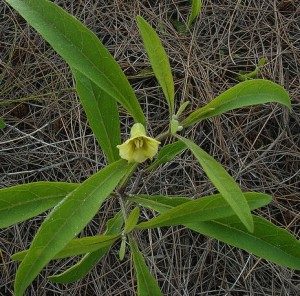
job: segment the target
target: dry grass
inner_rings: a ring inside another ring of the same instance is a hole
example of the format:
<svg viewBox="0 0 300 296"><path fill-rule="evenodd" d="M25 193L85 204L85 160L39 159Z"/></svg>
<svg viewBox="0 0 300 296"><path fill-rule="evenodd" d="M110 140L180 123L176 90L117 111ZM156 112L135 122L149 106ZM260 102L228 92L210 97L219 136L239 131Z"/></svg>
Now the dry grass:
<svg viewBox="0 0 300 296"><path fill-rule="evenodd" d="M266 57L268 61L260 76L281 84L289 91L293 102L293 113L275 104L268 104L230 112L189 129L186 133L227 168L244 190L254 190L269 193L274 196L272 204L258 212L278 225L288 229L299 237L299 137L300 119L299 115L300 73L300 11L294 0L253 0L237 1L205 0L203 13L187 36L179 35L172 25L171 19L185 20L188 12L188 1L122 1L70 0L56 2L80 19L100 37L128 75L134 75L149 66L134 19L140 13L157 28L170 57L176 84L176 103L186 98L192 102L190 110L211 100L218 94L236 83L236 76L239 70L252 70L260 57ZM1 1L0 8L0 111L8 126L0 132L0 187L40 180L82 181L103 166L105 161L90 130L73 88L73 82L68 67L19 15ZM237 295L299 295L300 275L237 249L179 227L147 231L136 235L153 273L158 280L165 295ZM73 263L75 259L50 263L28 291L28 295L134 295L132 271L129 255L121 264L117 258L117 247L81 282L67 285L51 284L46 277ZM190 154L186 152L172 162L159 168L156 172L143 178L137 192L156 193L196 196L210 194L214 189ZM10 260L10 255L27 247L45 215L42 215L27 222L2 230L0 237L1 261L0 296L12 295L12 284L17 265ZM149 119L151 131L155 136L167 126L167 109L161 92L153 78L130 80ZM119 206L112 200L107 202L86 230L86 234L97 233L107 218L112 216ZM122 114L123 131L127 132L132 121Z"/></svg>

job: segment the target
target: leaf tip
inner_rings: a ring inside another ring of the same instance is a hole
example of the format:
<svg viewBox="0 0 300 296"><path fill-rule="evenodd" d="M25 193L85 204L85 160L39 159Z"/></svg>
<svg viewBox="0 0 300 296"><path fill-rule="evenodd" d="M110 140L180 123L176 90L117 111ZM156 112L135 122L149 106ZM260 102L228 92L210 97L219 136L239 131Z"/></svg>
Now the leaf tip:
<svg viewBox="0 0 300 296"><path fill-rule="evenodd" d="M250 219L248 219L246 224L245 225L247 229L250 233L253 233L254 231L254 224L252 215L251 214Z"/></svg>
<svg viewBox="0 0 300 296"><path fill-rule="evenodd" d="M19 261L18 258L18 256L15 256L18 254L13 254L11 257L12 260L15 261Z"/></svg>
<svg viewBox="0 0 300 296"><path fill-rule="evenodd" d="M146 22L144 18L140 15L137 15L136 17L136 21L139 27L141 24L141 23Z"/></svg>

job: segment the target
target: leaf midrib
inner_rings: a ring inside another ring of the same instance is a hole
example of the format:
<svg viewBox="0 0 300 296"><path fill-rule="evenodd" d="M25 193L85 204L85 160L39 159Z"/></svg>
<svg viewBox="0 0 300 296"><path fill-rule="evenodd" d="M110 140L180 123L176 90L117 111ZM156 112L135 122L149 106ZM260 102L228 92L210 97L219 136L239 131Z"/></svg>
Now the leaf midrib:
<svg viewBox="0 0 300 296"><path fill-rule="evenodd" d="M218 105L215 109L214 107L215 103L215 101L219 99L220 96L222 96L222 93L219 95L214 99L210 102L205 105L206 106L201 107L190 114L187 118L188 120L189 116L192 122L200 120L200 121L205 119L208 117L206 117L199 119L197 118L202 115L208 115L206 114L210 112L209 108L214 108L213 112L218 111L219 113L219 109L225 105L229 104L233 101L237 99L238 99L238 93L228 100L220 100L220 102L218 102ZM259 103L251 103L249 106L261 104ZM261 82L261 80L257 81L258 80L254 81L258 84L262 83ZM246 97L250 95L249 94L243 94L242 97ZM243 106L239 107L234 107L234 109L244 108L243 107ZM252 85L250 86L253 86L253 82L252 80ZM276 84L272 86L276 86L278 88ZM240 93L242 90L241 88ZM214 115L217 116L218 114ZM269 80L264 80L267 81ZM245 85L244 88L246 87Z"/></svg>
<svg viewBox="0 0 300 296"><path fill-rule="evenodd" d="M36 262L39 260L40 256L36 256L35 259L36 260L31 261L30 267L28 271L26 272L31 273ZM48 243L42 248L43 250L47 248L52 241L58 236L58 232L57 230L53 236L52 235L52 240L48 240ZM76 213L81 210L81 207L77 207L75 211L73 211L71 215L68 217L73 217L75 214ZM86 199L98 189L100 185L98 185L91 193L91 194L84 199L83 201L84 203ZM68 221L69 220L65 220L64 222L59 229L63 229L66 225ZM114 171L108 176L107 176L101 184L102 185L105 181L109 179L110 177L114 172ZM26 255L24 259L25 259L27 255Z"/></svg>
<svg viewBox="0 0 300 296"><path fill-rule="evenodd" d="M143 281L145 283L149 282L147 280L147 272L144 273L144 272L143 268L145 263L143 264L141 256L141 254L138 254L139 250L135 250L136 254L135 253L136 259L136 263L138 263L138 266L140 275L142 275ZM143 288L145 288L146 287L148 295L151 295L149 288L147 284L145 286L143 283Z"/></svg>
<svg viewBox="0 0 300 296"><path fill-rule="evenodd" d="M249 232L242 231L242 230L216 220L212 221L206 221L202 223L209 222L210 224L210 222L222 225L223 226L226 228L232 229L245 235L255 238L255 239L260 241L282 252L290 257L295 258L298 260L299 260L299 258L293 255L288 253L285 251L281 249L277 246L266 241L259 237L253 235ZM185 225L186 227L191 228L187 225L189 225L189 223ZM190 225L193 227L192 222Z"/></svg>
<svg viewBox="0 0 300 296"><path fill-rule="evenodd" d="M210 201L210 203L207 203L204 208L202 211L202 209L198 211L189 212L188 214L184 213L181 214L174 211L175 212L170 214L177 214L177 216L173 218L174 217L172 217L168 219L164 218L164 220L158 222L158 224L165 223L163 222L167 222L172 219L174 219L176 222L176 219L184 217L188 215L195 215L199 213L211 211L214 210L227 209L229 209L225 207L221 205L222 206L218 206L208 209L207 210L207 206L214 201ZM137 228L141 227L143 228L148 226L146 225L151 223L149 222L152 220L152 224L153 222L153 220L161 217L159 216L150 220L145 222L143 222L137 225ZM201 220L198 222L206 222L210 220L208 220ZM151 227L157 227L157 225L151 225ZM171 207L170 210L174 208L175 207ZM231 213L234 214L234 213L235 212ZM163 212L162 216L164 214ZM170 222L174 223L171 221L170 221ZM213 218L216 219L218 218ZM184 204L186 204L185 202ZM232 216L231 214L230 216ZM185 223L184 221L183 223Z"/></svg>
<svg viewBox="0 0 300 296"><path fill-rule="evenodd" d="M252 223L249 220L249 216L248 211L244 211L244 208L239 205L239 202L250 211L250 209L241 190L240 189L236 184L230 175L228 173L228 175L231 180L231 185L236 193L240 195L241 197L238 203L238 201L231 197L231 195L230 191L228 191L226 186L223 186L222 182L217 178L214 178L217 180L218 186L220 188L217 188L221 194L221 190L225 192L226 192L226 197L222 194L224 198L233 209L236 214L241 220L245 222L244 224L248 226ZM200 147L196 147L199 148L201 152L205 156L202 158L198 157L195 155L198 160L200 163L204 162L207 167L209 167L209 171L213 171L213 169L210 164L210 163L209 159L207 162L207 158L205 150L204 152ZM222 171L223 170L227 173L225 169L221 166Z"/></svg>
<svg viewBox="0 0 300 296"><path fill-rule="evenodd" d="M59 28L55 27L55 25L48 18L44 18L46 21L45 23L49 25L53 29L53 28L58 30L59 34L57 34L71 44L75 45L74 47L79 54L84 57L95 70L103 76L104 76L109 85L116 91L117 91L118 95L122 97L123 99L125 98L119 90L115 86L110 80L108 76L103 72L102 72L98 69L96 64L87 56L82 52L78 46L73 43L70 39L68 39L66 34ZM94 33L89 30L87 31L89 32L84 32L93 35L89 37L97 38L96 39L96 47L99 54L100 55L98 42L99 42L98 38ZM35 13L39 15L40 13L38 9L34 8L27 3L27 4L31 9L35 11ZM125 100L121 103L123 104L128 108L128 106L126 100ZM77 67L72 66L85 76L87 76L85 74L80 71ZM97 82L95 80L91 79L96 84L101 88ZM43 36L43 35L45 35L37 30L36 31ZM106 48L105 50L107 51L108 55L110 55L110 54ZM106 92L107 91L103 89L103 91L105 91ZM129 108L130 111L132 109L130 108ZM43 18L40 18L41 19L43 20ZM122 71L121 68L120 71ZM53 30L52 31L53 34Z"/></svg>
<svg viewBox="0 0 300 296"><path fill-rule="evenodd" d="M0 214L1 216L1 212L7 210L12 210L17 207L19 207L23 205L26 205L40 201L44 201L48 199L64 197L69 193L66 193L66 195L61 194L61 195L50 195L41 198L39 197L36 199L24 201L22 203L22 201L18 203L13 205L14 206L9 206L0 209Z"/></svg>
<svg viewBox="0 0 300 296"><path fill-rule="evenodd" d="M109 158L115 159L115 156L113 152L114 148L112 145L111 141L107 140L108 139L110 138L106 126L103 122L104 122L102 113L101 113L99 109L99 105L93 88L89 80L89 87L93 95L94 100L95 100L98 112L97 112L99 117L100 115L101 119L102 120L99 120L100 125L101 123L102 131L103 129L105 133L105 137L102 138L102 141L104 138L107 145L108 145L110 149L109 154L110 154ZM88 90L86 86L82 83L83 86ZM79 72L83 75L80 71ZM85 77L88 79L90 78ZM99 87L98 84L97 86Z"/></svg>

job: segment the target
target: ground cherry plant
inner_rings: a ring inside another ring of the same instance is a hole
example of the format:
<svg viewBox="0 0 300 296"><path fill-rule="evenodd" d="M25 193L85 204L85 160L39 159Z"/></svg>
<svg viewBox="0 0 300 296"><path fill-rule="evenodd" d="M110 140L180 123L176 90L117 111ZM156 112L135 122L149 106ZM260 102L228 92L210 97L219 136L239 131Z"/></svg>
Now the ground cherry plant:
<svg viewBox="0 0 300 296"><path fill-rule="evenodd" d="M243 192L235 181L216 160L190 139L184 137L184 129L204 120L241 107L271 102L277 102L290 109L290 100L286 91L279 85L267 80L259 79L246 80L225 91L206 105L195 110L186 116L182 116L188 101L177 107L174 97L174 84L169 60L156 32L141 16L137 16L137 25L154 73L169 107L168 130L154 138L148 136L146 131L147 121L135 93L118 64L96 36L78 20L53 3L47 0L6 0L54 49L69 65L75 79L77 92L93 132L107 160L107 165L82 183L49 182L43 181L14 186L0 190L0 227L4 228L33 217L49 209L53 208L38 230L29 248L13 255L12 259L20 262L16 275L14 287L16 296L21 296L46 265L52 260L76 256L80 256L77 263L61 273L51 276L49 280L58 283L68 283L78 280L86 275L110 249L112 245L119 244L119 254L120 260L124 257L127 244L130 251L136 279L138 295L162 295L158 284L151 274L135 239L135 232L152 228L182 225L194 231L222 241L280 265L293 269L300 269L300 243L286 230L276 226L264 218L251 214L251 211L270 203L272 199L268 194L253 192ZM190 151L218 192L212 195L191 199L187 197L171 196L128 195L128 181L141 163L147 160L149 170L155 170L158 166L171 160L184 150ZM112 196L118 196L121 210L106 223L106 230L103 234L78 238L77 236L92 219L106 199ZM121 105L136 122L131 129L131 136L122 144L117 103ZM157 212L156 216L144 222L140 216L140 207L148 208ZM163 145L165 137L171 137L173 142L167 145Z"/></svg>

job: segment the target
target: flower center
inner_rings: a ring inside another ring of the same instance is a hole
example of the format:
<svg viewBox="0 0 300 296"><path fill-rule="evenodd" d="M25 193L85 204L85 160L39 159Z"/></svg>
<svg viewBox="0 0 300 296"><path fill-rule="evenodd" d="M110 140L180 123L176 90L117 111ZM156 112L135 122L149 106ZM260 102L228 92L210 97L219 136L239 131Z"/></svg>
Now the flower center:
<svg viewBox="0 0 300 296"><path fill-rule="evenodd" d="M144 143L143 142L143 138L139 137L140 138L136 138L134 141L134 144L136 149L142 148Z"/></svg>

